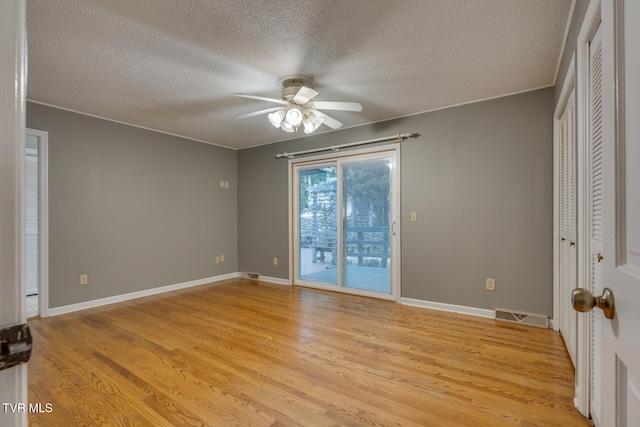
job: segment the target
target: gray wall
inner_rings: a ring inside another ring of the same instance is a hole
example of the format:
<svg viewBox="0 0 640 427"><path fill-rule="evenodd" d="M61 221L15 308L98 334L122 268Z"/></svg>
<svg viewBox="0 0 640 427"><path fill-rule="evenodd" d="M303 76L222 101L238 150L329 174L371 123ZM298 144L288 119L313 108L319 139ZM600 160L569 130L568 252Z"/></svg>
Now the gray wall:
<svg viewBox="0 0 640 427"><path fill-rule="evenodd" d="M288 161L274 159L276 153L356 141L405 132L417 132L423 136L402 143L402 297L489 309L501 307L552 315L552 115L554 107L554 88L546 89L276 144L235 151L30 103L27 110L27 126L49 132L50 240L50 308L239 271L255 271L270 277L288 278ZM483 290L486 277L498 280L495 293ZM79 274L89 274L89 285L78 285ZM231 181L231 189L219 189L219 180ZM418 222L409 222L409 212L418 211ZM224 264L215 264L215 255L225 254ZM279 258L279 266L273 266L273 257Z"/></svg>
<svg viewBox="0 0 640 427"><path fill-rule="evenodd" d="M50 271L49 284L50 308L230 273L237 271L237 208L236 151L73 113L29 102L27 109L27 127L47 131L49 136L49 240ZM88 285L79 285L79 274L88 274ZM225 263L215 265L215 256L225 254ZM230 181L230 189L220 189L219 180Z"/></svg>
<svg viewBox="0 0 640 427"><path fill-rule="evenodd" d="M436 112L413 118L405 125L423 134L420 139L407 141L402 148L402 249L402 293L404 297L489 309L499 307L552 315L553 309L552 244L553 222L553 145L552 116L554 108L553 87L542 90ZM496 278L496 292L485 291L486 278ZM409 211L418 211L418 222L409 222Z"/></svg>
<svg viewBox="0 0 640 427"><path fill-rule="evenodd" d="M238 239L239 271L254 271L269 276L284 278L289 277L288 254L288 186L287 161L274 159L276 153L350 142L405 132L417 132L423 136L402 143L402 297L489 309L500 307L552 315L552 231L553 157L552 115L554 108L554 88L547 89L502 98L282 143L242 150L238 154ZM484 291L486 277L496 278L496 292ZM410 211L418 212L418 222L409 222ZM273 257L279 257L279 266L273 266Z"/></svg>
<svg viewBox="0 0 640 427"><path fill-rule="evenodd" d="M558 101L564 80L566 76L571 59L576 56L576 50L577 38L589 4L589 0L576 0L576 2L568 36L561 60L556 82L555 101Z"/></svg>

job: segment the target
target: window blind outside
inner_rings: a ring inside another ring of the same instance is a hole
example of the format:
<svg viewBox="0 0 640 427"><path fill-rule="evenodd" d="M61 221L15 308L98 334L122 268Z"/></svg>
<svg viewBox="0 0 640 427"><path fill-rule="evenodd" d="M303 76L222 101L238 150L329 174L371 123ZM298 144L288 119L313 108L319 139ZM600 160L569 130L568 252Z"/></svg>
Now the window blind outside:
<svg viewBox="0 0 640 427"><path fill-rule="evenodd" d="M38 245L38 229L39 225L38 210L38 159L37 154L32 154L28 153L25 157L25 254L26 279L26 287L27 295L34 295L38 293L39 268Z"/></svg>

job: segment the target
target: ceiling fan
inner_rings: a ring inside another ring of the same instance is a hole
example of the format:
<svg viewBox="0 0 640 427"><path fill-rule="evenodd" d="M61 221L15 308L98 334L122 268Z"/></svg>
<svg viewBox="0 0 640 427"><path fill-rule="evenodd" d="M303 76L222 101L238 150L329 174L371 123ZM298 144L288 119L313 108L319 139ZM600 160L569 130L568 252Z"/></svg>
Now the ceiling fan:
<svg viewBox="0 0 640 427"><path fill-rule="evenodd" d="M261 100L279 104L279 106L265 109L237 116L242 119L268 113L270 123L286 132L295 132L301 125L307 135L312 133L322 124L334 129L339 128L344 124L318 110L362 111L362 104L355 102L321 101L313 101L313 98L319 94L314 88L315 82L309 77L293 75L279 78L277 82L282 90L280 99L237 93L233 95L240 97Z"/></svg>

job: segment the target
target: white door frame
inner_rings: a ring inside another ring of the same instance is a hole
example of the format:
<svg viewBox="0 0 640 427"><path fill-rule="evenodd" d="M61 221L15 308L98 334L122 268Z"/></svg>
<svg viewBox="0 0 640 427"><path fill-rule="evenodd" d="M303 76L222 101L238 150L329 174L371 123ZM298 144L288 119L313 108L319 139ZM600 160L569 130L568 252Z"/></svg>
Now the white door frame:
<svg viewBox="0 0 640 427"><path fill-rule="evenodd" d="M393 144L384 146L351 150L338 153L326 153L318 155L299 158L289 160L289 242L289 255L290 277L289 281L291 285L296 284L297 270L296 259L299 247L299 241L296 237L297 211L296 207L297 197L295 185L297 181L295 174L297 166L306 164L323 163L356 156L376 155L388 153L394 156L394 162L392 166L391 199L393 217L391 227L391 294L387 295L376 292L332 286L323 287L322 284L318 284L317 288L378 298L399 301L401 296L401 247L400 232L401 228L400 219L400 144ZM341 215L340 206L340 194L338 194L338 215ZM340 267L338 274L342 271Z"/></svg>
<svg viewBox="0 0 640 427"><path fill-rule="evenodd" d="M26 301L24 277L25 266L24 261L23 190L27 70L26 57L26 0L5 0L0 2L0 25L3 35L0 39L0 126L0 192L2 199L0 206L0 289L2 296L0 300L0 327L26 323ZM27 404L27 365L21 365L0 371L0 402ZM0 410L0 425L27 426L27 412L15 412Z"/></svg>
<svg viewBox="0 0 640 427"><path fill-rule="evenodd" d="M570 290L562 289L560 255L563 248L561 240L560 194L561 150L561 120L572 95L577 98L575 55L571 61L564 81L561 90L554 114L554 240L554 268L553 272L554 282L554 330L560 331L566 320L567 311L575 315L573 309L569 306L561 307L561 302L569 305ZM565 342L575 364L575 395L574 404L584 417L589 417L589 360L585 360L589 353L580 347L581 342L579 338L581 317L575 316L575 337L571 334L567 335L569 331L562 331L565 340L573 337L577 340L573 343ZM580 145L581 137L577 132L575 145L576 167L573 172L575 176L577 197L576 198L576 255L577 273L575 286L584 282L580 274L581 268L580 266L585 254L583 244L585 240L581 228L584 223L584 195L580 170L582 161L581 156L583 149ZM578 102L574 99L576 111L575 125L579 126L582 119L580 115L581 108ZM586 363L586 372L581 372ZM561 291L567 294L561 295ZM587 373L587 377L582 376Z"/></svg>
<svg viewBox="0 0 640 427"><path fill-rule="evenodd" d="M49 300L48 296L49 292L49 220L48 197L48 132L44 131L27 128L26 135L32 136L38 138L38 215L39 221L38 234L39 238L38 245L39 272L38 279L38 309L40 317L48 317L49 304Z"/></svg>

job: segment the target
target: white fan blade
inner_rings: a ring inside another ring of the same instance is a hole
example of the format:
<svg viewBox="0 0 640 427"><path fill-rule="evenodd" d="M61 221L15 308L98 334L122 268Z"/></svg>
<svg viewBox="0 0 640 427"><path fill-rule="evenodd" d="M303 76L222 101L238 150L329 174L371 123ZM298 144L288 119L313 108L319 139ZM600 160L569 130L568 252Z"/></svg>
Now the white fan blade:
<svg viewBox="0 0 640 427"><path fill-rule="evenodd" d="M243 94L241 93L235 93L234 96L242 97L245 98L261 100L271 102L277 103L281 105L285 105L286 107L290 103L281 99L271 98L259 96Z"/></svg>
<svg viewBox="0 0 640 427"><path fill-rule="evenodd" d="M323 118L323 124L333 129L337 129L343 126L343 123L342 123L335 119L321 112L316 110L315 113L316 114Z"/></svg>
<svg viewBox="0 0 640 427"><path fill-rule="evenodd" d="M242 119L260 115L276 111L282 108L283 107L273 107L271 108L265 109L245 114L241 115L238 116L239 119Z"/></svg>
<svg viewBox="0 0 640 427"><path fill-rule="evenodd" d="M316 109L325 110L331 110L354 111L358 112L363 110L362 104L355 102L343 102L321 101L315 101L314 104Z"/></svg>
<svg viewBox="0 0 640 427"><path fill-rule="evenodd" d="M302 86L293 98L294 102L300 105L303 105L320 93L313 89L303 86Z"/></svg>

